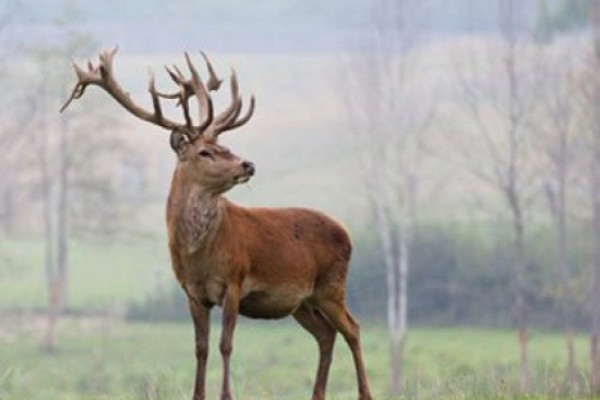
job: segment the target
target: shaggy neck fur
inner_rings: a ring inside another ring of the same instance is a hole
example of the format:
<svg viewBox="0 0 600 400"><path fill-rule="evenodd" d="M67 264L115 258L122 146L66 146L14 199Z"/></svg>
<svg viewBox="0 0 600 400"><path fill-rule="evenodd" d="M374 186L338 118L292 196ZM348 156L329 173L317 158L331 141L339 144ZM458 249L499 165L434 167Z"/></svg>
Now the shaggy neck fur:
<svg viewBox="0 0 600 400"><path fill-rule="evenodd" d="M204 247L211 236L216 230L221 220L223 204L223 198L219 195L209 192L200 186L194 183L189 183L191 179L186 179L185 171L178 168L174 175L169 199L168 214L175 216L176 225L174 226L176 234L183 243L189 254L193 253Z"/></svg>
<svg viewBox="0 0 600 400"><path fill-rule="evenodd" d="M193 187L188 193L183 210L183 216L182 221L184 230L186 234L188 252L191 253L195 252L204 246L210 236L216 229L219 223L221 214L220 197L207 193L198 187Z"/></svg>

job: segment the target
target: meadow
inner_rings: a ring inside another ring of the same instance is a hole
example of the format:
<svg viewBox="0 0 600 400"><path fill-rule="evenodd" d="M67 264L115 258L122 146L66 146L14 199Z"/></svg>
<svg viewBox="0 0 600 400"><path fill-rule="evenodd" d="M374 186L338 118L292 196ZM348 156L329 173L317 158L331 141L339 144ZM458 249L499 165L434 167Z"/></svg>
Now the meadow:
<svg viewBox="0 0 600 400"><path fill-rule="evenodd" d="M103 310L121 305L129 301L144 298L148 293L161 284L171 282L172 276L168 259L166 241L161 237L139 239L96 237L94 239L84 238L70 240L69 254L70 260L70 307L79 310ZM46 278L44 268L44 242L40 237L3 237L0 241L0 316L3 309L35 309L44 308L46 304Z"/></svg>
<svg viewBox="0 0 600 400"><path fill-rule="evenodd" d="M35 329L43 324L33 316L12 318L4 317L0 330L0 400L76 400L133 400L188 399L193 384L194 362L192 326L187 323L152 324L123 322L110 319L68 319L61 322L58 351L45 354L40 348L40 331ZM515 399L518 363L513 331L464 328L419 328L411 330L408 340L404 398L425 399ZM317 350L312 338L292 321L260 322L242 319L235 336L232 370L234 392L237 400L272 399L292 400L309 398L317 362ZM532 399L569 398L562 377L563 344L561 335L534 331L531 338L531 354L536 394ZM386 333L382 326L364 323L362 334L369 378L376 399L391 399L386 396L388 360ZM338 336L328 389L330 400L356 399L354 372L350 354L344 342ZM218 398L221 369L220 357L218 351L219 323L214 321L211 339L207 388L209 398ZM582 335L576 342L581 371L587 371L586 359L587 341Z"/></svg>
<svg viewBox="0 0 600 400"><path fill-rule="evenodd" d="M3 238L0 244L0 400L168 400L189 399L195 366L191 323L187 320L177 323L134 323L123 318L126 305L174 285L163 237L151 238L80 238L71 240L71 314L59 322L58 349L55 353L45 353L40 347L46 323L43 313L46 293L43 266L43 242L37 238ZM406 352L405 399L510 399L518 392L518 357L514 332L508 329L420 327L410 329ZM282 321L254 321L242 318L235 337L233 364L233 384L237 400L271 399L292 400L310 398L317 362L317 348L311 336L289 319ZM534 376L536 399L568 398L569 390L564 381L564 348L562 334L535 330L531 336L531 362ZM387 334L384 324L371 321L363 314L363 345L370 381L376 399L387 400L388 364ZM342 339L338 338L329 385L329 400L356 399L355 375L350 353ZM209 398L218 398L221 370L218 348L219 324L217 310L212 331L208 378ZM579 390L587 392L588 338L582 335L577 338L578 365L582 371ZM97 316L107 311L107 317Z"/></svg>

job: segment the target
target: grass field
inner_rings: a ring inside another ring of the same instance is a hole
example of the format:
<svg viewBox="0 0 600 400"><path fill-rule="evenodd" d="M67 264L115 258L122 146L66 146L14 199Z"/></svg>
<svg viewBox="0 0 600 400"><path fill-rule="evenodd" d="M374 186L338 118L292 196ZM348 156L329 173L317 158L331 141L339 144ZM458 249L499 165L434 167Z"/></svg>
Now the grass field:
<svg viewBox="0 0 600 400"><path fill-rule="evenodd" d="M39 347L39 333L30 321L3 320L0 339L0 400L40 400L95 399L126 400L189 399L194 369L192 327L187 324L132 324L99 320L74 320L61 322L60 348L55 354L45 354ZM411 330L407 347L406 398L431 399L497 399L514 398L517 366L516 346L512 331L464 329L419 329ZM232 366L234 392L237 400L268 399L309 399L317 361L317 351L311 337L292 322L259 322L242 320L236 333ZM531 354L537 395L530 399L566 398L562 380L562 338L558 335L537 332L532 335ZM386 399L388 357L385 329L364 324L363 340L368 372L376 399ZM354 374L350 354L344 342L338 338L328 390L330 400L356 399ZM218 345L219 328L217 323L212 331L208 378L208 399L217 398L221 372ZM584 337L578 337L577 350L581 360L585 359L587 344ZM587 366L581 361L580 365L586 372Z"/></svg>
<svg viewBox="0 0 600 400"><path fill-rule="evenodd" d="M153 238L120 240L96 239L92 240L72 239L70 243L70 303L74 309L102 309L142 298L158 285L173 279L167 252L166 238ZM44 307L46 303L46 295L43 244L42 238L14 238L2 237L0 241L0 309L24 309Z"/></svg>
<svg viewBox="0 0 600 400"><path fill-rule="evenodd" d="M77 319L61 321L58 352L50 355L41 351L40 344L45 321L39 317L15 316L14 309L26 310L45 306L45 295L42 242L38 239L4 238L0 241L0 400L130 400L189 399L195 367L191 324L135 324L105 319ZM419 328L409 331L405 377L406 398L418 399L509 399L516 393L518 367L516 341L512 331L454 328ZM132 300L143 298L157 286L172 281L164 240L158 237L152 240L73 240L71 250L71 305L76 310L104 309L123 306ZM292 400L309 398L317 361L317 350L312 338L292 322L258 322L242 320L236 333L233 363L233 385L238 400L271 399ZM569 393L563 382L563 340L560 334L535 332L531 336L531 363L534 374L536 398L553 398ZM364 353L375 399L386 400L388 362L386 333L384 327L363 323ZM355 376L349 351L343 341L338 339L329 387L329 400L356 399ZM217 323L211 337L212 342L208 380L209 399L217 398L221 372L218 345L219 328ZM584 393L587 389L588 340L582 336L577 338L577 352L582 373L581 388Z"/></svg>
<svg viewBox="0 0 600 400"><path fill-rule="evenodd" d="M102 319L80 319L60 322L59 352L48 355L39 349L45 320L36 317L11 317L16 309L26 310L45 306L45 295L42 240L33 238L3 238L0 242L0 400L189 400L194 371L193 338L191 324L134 324ZM406 399L515 399L518 367L516 341L512 331L456 328L411 329L408 342L405 379ZM104 309L123 306L132 300L145 298L157 285L173 284L164 237L103 240L78 239L71 242L71 305L76 310ZM310 398L318 351L311 337L292 322L255 322L243 319L236 333L233 363L233 382L237 400L293 400ZM560 334L535 332L531 336L531 363L535 378L535 399L568 398L563 378L563 341ZM364 353L375 399L387 400L388 362L386 333L384 328L363 323ZM329 387L329 400L355 399L356 386L350 353L342 340L338 340ZM217 398L221 372L218 345L218 323L213 330L208 385L209 399ZM577 353L581 372L581 390L587 391L588 347L587 337L577 337Z"/></svg>

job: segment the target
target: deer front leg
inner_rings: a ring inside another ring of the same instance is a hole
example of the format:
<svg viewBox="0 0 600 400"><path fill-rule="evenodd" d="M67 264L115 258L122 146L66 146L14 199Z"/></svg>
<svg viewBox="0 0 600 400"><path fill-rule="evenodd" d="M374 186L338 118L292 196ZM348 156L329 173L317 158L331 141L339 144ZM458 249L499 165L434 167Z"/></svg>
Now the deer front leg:
<svg viewBox="0 0 600 400"><path fill-rule="evenodd" d="M198 303L195 299L189 298L189 305L194 325L195 333L195 351L197 363L193 400L205 400L205 386L206 366L208 355L208 346L210 322L210 308Z"/></svg>
<svg viewBox="0 0 600 400"><path fill-rule="evenodd" d="M237 318L239 307L239 297L240 289L238 285L234 284L230 284L227 288L223 304L222 333L220 344L220 348L223 364L223 383L221 395L221 400L232 400L230 388L229 369L230 371L230 358L232 351L233 334Z"/></svg>

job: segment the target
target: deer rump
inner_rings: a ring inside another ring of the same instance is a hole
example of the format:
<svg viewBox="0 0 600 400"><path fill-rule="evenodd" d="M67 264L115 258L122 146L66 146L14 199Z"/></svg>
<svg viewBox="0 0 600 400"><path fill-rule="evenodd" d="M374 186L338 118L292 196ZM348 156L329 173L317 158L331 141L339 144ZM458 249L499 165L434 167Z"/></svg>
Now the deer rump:
<svg viewBox="0 0 600 400"><path fill-rule="evenodd" d="M294 209L276 210L260 209L246 212L244 217L249 220L246 226L255 231L256 235L245 235L249 249L248 253L252 255L247 278L242 283L242 292L240 306L240 314L254 318L280 318L293 313L304 300L309 304L314 291L328 286L336 280L338 285L344 281L351 250L350 240L345 230L338 224L322 214L304 209Z"/></svg>

